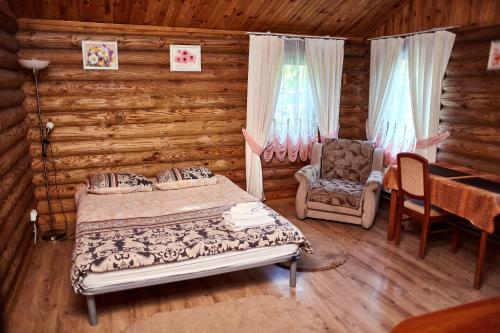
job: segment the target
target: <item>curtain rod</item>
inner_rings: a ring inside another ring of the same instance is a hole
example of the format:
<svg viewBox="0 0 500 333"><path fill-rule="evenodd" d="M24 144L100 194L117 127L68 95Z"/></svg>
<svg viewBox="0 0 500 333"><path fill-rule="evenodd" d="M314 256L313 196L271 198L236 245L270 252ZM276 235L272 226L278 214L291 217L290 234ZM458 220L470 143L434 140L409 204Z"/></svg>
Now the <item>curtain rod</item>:
<svg viewBox="0 0 500 333"><path fill-rule="evenodd" d="M417 32L406 33L393 35L383 36L371 38L367 39L368 41L381 39L390 38L407 36L420 34L424 33L428 33L445 30L457 28L460 28L460 26L447 26L449 27L435 28L431 29Z"/></svg>
<svg viewBox="0 0 500 333"><path fill-rule="evenodd" d="M272 33L270 31L266 32L247 32L248 35L261 35L278 36L282 37L299 38L304 38L325 39L347 40L347 38L343 37L332 37L328 35L323 36L313 35L306 35L292 34L276 33Z"/></svg>

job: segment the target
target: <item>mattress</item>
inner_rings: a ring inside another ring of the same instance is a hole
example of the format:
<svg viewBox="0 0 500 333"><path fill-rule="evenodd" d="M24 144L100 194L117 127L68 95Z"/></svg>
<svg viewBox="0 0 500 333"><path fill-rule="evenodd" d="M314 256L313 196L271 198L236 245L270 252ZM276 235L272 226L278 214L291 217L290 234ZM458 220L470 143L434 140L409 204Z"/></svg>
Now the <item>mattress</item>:
<svg viewBox="0 0 500 333"><path fill-rule="evenodd" d="M224 268L255 264L263 261L290 256L297 253L299 246L295 244L284 245L266 248L257 248L239 252L232 252L211 256L198 258L182 262L167 264L148 266L139 268L113 271L102 273L90 273L83 281L83 285L84 293L90 293L97 292L112 286L124 285L134 283L147 283L152 280L165 278L175 276L191 274L197 272L204 272Z"/></svg>

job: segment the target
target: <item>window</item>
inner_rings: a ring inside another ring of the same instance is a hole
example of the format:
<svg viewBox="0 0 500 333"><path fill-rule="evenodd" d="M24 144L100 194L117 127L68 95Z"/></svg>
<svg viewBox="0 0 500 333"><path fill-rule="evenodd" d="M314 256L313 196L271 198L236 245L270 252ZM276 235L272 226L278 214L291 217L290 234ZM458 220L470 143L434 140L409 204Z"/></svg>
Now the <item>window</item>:
<svg viewBox="0 0 500 333"><path fill-rule="evenodd" d="M279 160L284 160L286 153L289 159L294 162L298 156L302 160L306 160L309 156L312 145L317 139L318 125L309 78L309 71L306 58L304 41L297 39L285 39L284 46L284 56L280 89L275 112L268 139L268 144L264 154L264 159L269 161L275 153Z"/></svg>
<svg viewBox="0 0 500 333"><path fill-rule="evenodd" d="M382 112L382 125L377 136L377 140L380 146L384 148L386 162L394 162L397 154L403 151L412 151L415 145L416 139L412 115L412 110L410 90L410 84L407 53L404 48L396 64L396 69L389 90L387 103L385 103Z"/></svg>

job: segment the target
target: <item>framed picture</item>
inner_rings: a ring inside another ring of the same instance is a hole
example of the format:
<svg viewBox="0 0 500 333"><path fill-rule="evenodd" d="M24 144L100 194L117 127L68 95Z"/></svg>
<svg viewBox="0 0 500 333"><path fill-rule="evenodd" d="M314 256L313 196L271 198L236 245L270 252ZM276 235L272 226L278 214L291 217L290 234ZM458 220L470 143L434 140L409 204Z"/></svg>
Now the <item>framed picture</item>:
<svg viewBox="0 0 500 333"><path fill-rule="evenodd" d="M116 41L82 41L82 49L83 65L84 69L107 70L118 70L118 50Z"/></svg>
<svg viewBox="0 0 500 333"><path fill-rule="evenodd" d="M491 44L489 58L487 70L496 70L500 69L500 40L496 40L498 41L492 41Z"/></svg>
<svg viewBox="0 0 500 333"><path fill-rule="evenodd" d="M201 45L170 45L170 71L201 71Z"/></svg>

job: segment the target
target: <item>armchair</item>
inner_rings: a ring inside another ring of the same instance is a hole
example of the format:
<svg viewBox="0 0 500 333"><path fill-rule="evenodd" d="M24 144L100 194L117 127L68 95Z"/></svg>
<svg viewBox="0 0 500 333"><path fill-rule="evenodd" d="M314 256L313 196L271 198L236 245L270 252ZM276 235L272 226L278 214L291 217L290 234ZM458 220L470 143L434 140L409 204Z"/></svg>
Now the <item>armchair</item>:
<svg viewBox="0 0 500 333"><path fill-rule="evenodd" d="M374 148L374 143L365 141L340 139L326 139L323 144L318 143L314 144L311 159L311 164L304 167L294 174L299 184L296 196L296 210L298 218L303 219L308 217L357 224L367 228L371 226L378 211L380 194L383 175L383 148Z"/></svg>

